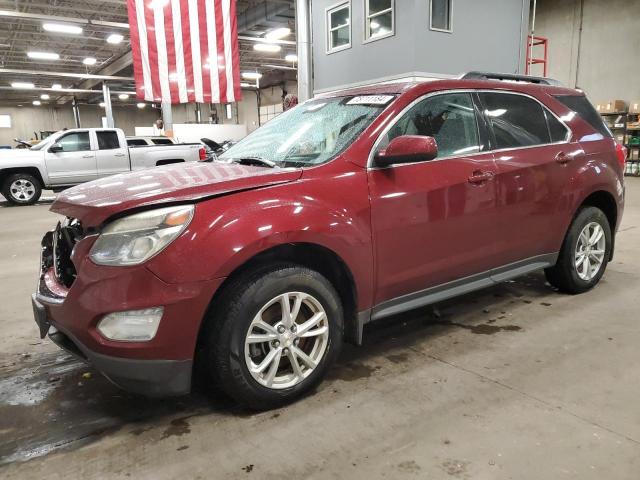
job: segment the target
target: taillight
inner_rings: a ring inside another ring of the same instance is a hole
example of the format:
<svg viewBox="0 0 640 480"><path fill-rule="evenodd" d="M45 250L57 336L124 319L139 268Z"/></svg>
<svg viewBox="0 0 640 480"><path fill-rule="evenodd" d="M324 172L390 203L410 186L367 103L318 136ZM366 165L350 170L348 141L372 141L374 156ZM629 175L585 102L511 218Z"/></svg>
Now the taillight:
<svg viewBox="0 0 640 480"><path fill-rule="evenodd" d="M616 153L618 161L620 164L623 170L624 170L627 156L627 148L625 147L621 144L616 142Z"/></svg>
<svg viewBox="0 0 640 480"><path fill-rule="evenodd" d="M207 160L207 156L206 151L204 147L201 147L199 150L199 161L203 161Z"/></svg>

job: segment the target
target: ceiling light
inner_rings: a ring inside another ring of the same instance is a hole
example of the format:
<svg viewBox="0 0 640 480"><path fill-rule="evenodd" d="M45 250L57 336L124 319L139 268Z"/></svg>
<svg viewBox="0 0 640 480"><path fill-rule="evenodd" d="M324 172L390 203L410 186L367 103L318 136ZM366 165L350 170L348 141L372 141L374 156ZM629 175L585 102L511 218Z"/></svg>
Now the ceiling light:
<svg viewBox="0 0 640 480"><path fill-rule="evenodd" d="M96 59L92 57L88 57L84 59L82 63L89 66L96 64Z"/></svg>
<svg viewBox="0 0 640 480"><path fill-rule="evenodd" d="M124 38L124 36L120 34L112 34L107 37L106 41L111 44L118 44L122 42Z"/></svg>
<svg viewBox="0 0 640 480"><path fill-rule="evenodd" d="M32 105L39 106L41 105L41 102L38 100L34 100L32 103L34 104Z"/></svg>
<svg viewBox="0 0 640 480"><path fill-rule="evenodd" d="M34 84L29 82L14 82L10 84L13 88L20 89L32 89L34 88Z"/></svg>
<svg viewBox="0 0 640 480"><path fill-rule="evenodd" d="M82 28L76 25L63 24L53 23L44 23L42 26L45 31L60 33L76 34L80 34L84 31Z"/></svg>
<svg viewBox="0 0 640 480"><path fill-rule="evenodd" d="M129 95L127 94L119 94L118 98L121 100L127 100L129 97Z"/></svg>
<svg viewBox="0 0 640 480"><path fill-rule="evenodd" d="M247 82L242 82L241 81L240 86L244 88L250 88L255 86Z"/></svg>
<svg viewBox="0 0 640 480"><path fill-rule="evenodd" d="M261 74L257 72L243 72L242 75L243 78L248 79L252 79L257 80L261 78L262 78L262 74Z"/></svg>
<svg viewBox="0 0 640 480"><path fill-rule="evenodd" d="M298 60L298 56L295 54L289 54L285 56L285 60L291 62L297 62Z"/></svg>
<svg viewBox="0 0 640 480"><path fill-rule="evenodd" d="M100 102L99 105L99 107L104 108L105 108L105 102Z"/></svg>
<svg viewBox="0 0 640 480"><path fill-rule="evenodd" d="M255 51L267 52L271 52L273 53L278 52L281 50L281 46L276 44L262 43L256 43L253 47Z"/></svg>
<svg viewBox="0 0 640 480"><path fill-rule="evenodd" d="M62 89L62 85L57 83L53 84L52 84L51 88L54 90L58 90Z"/></svg>
<svg viewBox="0 0 640 480"><path fill-rule="evenodd" d="M276 40L281 39L287 36L291 33L291 29L287 27L281 27L283 28L278 28L273 30L269 32L265 35L265 38L269 40Z"/></svg>
<svg viewBox="0 0 640 480"><path fill-rule="evenodd" d="M146 104L141 102L136 104L137 108L142 109L146 107Z"/></svg>
<svg viewBox="0 0 640 480"><path fill-rule="evenodd" d="M27 56L30 58L34 59L49 60L57 60L60 58L59 54L50 52L27 52Z"/></svg>
<svg viewBox="0 0 640 480"><path fill-rule="evenodd" d="M43 94L39 97L43 100L49 100L50 98L51 97L47 94Z"/></svg>

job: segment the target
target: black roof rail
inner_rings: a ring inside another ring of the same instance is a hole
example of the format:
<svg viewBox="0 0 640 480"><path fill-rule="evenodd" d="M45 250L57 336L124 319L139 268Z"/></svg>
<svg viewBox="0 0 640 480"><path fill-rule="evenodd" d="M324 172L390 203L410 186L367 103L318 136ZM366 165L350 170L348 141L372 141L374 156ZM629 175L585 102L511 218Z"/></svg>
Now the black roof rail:
<svg viewBox="0 0 640 480"><path fill-rule="evenodd" d="M463 74L459 77L460 79L471 80L496 80L520 82L525 82L543 85L556 86L563 86L562 83L554 79L549 78L515 74L499 73L485 72L474 71Z"/></svg>

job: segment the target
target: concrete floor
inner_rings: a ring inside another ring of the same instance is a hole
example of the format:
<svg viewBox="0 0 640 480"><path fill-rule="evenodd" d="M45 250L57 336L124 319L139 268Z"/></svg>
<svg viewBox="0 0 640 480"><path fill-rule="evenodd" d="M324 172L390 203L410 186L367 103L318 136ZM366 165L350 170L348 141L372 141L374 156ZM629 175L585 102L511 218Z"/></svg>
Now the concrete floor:
<svg viewBox="0 0 640 480"><path fill-rule="evenodd" d="M619 236L617 254L601 284L588 294L572 297L553 292L539 273L439 305L436 313L424 309L366 329L364 348L349 347L318 392L287 408L255 415L239 409L227 400L198 393L183 399L153 401L131 396L112 386L97 373L38 338L28 299L36 280L39 238L57 220L46 205L0 209L0 283L3 296L0 306L0 470L1 478L134 478L139 479L208 478L302 478L561 479L639 479L640 468L640 260L636 251L640 241L640 179L628 179L627 209Z"/></svg>

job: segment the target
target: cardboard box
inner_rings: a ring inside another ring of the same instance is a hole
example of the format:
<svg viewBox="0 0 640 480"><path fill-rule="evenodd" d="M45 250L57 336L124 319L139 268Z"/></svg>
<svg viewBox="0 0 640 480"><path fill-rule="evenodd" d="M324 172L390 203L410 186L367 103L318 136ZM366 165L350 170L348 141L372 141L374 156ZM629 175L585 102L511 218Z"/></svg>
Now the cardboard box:
<svg viewBox="0 0 640 480"><path fill-rule="evenodd" d="M609 113L626 112L627 109L626 104L623 100L610 100L612 101L605 102L598 104L597 109L600 113Z"/></svg>
<svg viewBox="0 0 640 480"><path fill-rule="evenodd" d="M640 102L631 102L629 106L629 113L632 114L640 114Z"/></svg>

